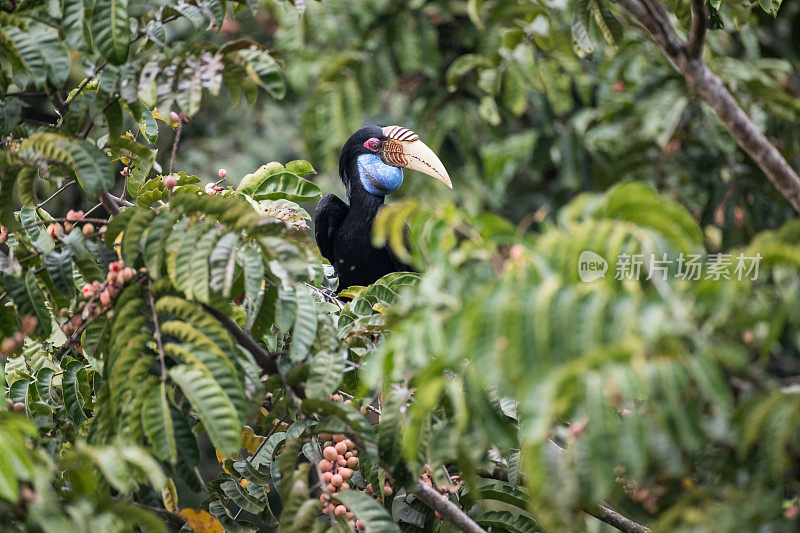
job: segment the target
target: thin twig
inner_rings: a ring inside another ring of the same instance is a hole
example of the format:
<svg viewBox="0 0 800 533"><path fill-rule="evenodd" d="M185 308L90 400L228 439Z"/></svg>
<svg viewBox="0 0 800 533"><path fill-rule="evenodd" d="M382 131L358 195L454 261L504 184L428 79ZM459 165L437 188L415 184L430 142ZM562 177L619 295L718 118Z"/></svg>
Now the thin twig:
<svg viewBox="0 0 800 533"><path fill-rule="evenodd" d="M707 28L707 12L705 4L705 0L691 0L691 7L693 15L692 24L688 40L687 48L688 55L692 58L698 58L701 54Z"/></svg>
<svg viewBox="0 0 800 533"><path fill-rule="evenodd" d="M160 329L159 320L155 308L155 303L152 294L152 283L149 283L148 294L149 303L151 310L154 327L154 336L156 340L158 351L158 355L161 368L161 383L165 382L167 378L167 373L165 361L165 356Z"/></svg>
<svg viewBox="0 0 800 533"><path fill-rule="evenodd" d="M169 164L169 174L173 174L177 150L178 145L180 141L183 123L182 124L182 120L179 120L172 148Z"/></svg>
<svg viewBox="0 0 800 533"><path fill-rule="evenodd" d="M37 209L42 207L59 194L65 190L72 185L76 183L76 180L71 180L62 186L55 192L49 197L41 202L37 205Z"/></svg>
<svg viewBox="0 0 800 533"><path fill-rule="evenodd" d="M47 225L57 222L61 223L65 222L76 223L87 222L99 224L107 224L109 220L100 218L88 218L84 216L84 217L78 220L70 220L64 217L53 218L48 220L42 220L25 225L15 229L18 231L29 229L36 226Z"/></svg>

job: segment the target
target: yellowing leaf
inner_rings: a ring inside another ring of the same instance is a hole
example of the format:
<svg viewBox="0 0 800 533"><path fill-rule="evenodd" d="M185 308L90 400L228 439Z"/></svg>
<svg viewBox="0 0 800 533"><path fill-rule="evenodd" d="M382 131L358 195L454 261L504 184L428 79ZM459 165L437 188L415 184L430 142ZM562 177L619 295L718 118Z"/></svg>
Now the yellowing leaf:
<svg viewBox="0 0 800 533"><path fill-rule="evenodd" d="M157 106L152 109L152 114L155 119L160 120L168 124L172 127L175 128L179 125L178 122L172 122L169 118L165 118L158 114Z"/></svg>
<svg viewBox="0 0 800 533"><path fill-rule="evenodd" d="M162 490L162 501L166 509L171 512L177 512L178 508L178 497L175 485L171 478L167 478L165 486Z"/></svg>
<svg viewBox="0 0 800 533"><path fill-rule="evenodd" d="M266 439L265 437L256 435L253 429L249 426L244 426L242 429L242 447L246 449L249 453L254 454L256 453L259 447Z"/></svg>
<svg viewBox="0 0 800 533"><path fill-rule="evenodd" d="M200 511L188 508L186 509L182 509L178 514L184 518L195 533L224 533L224 530L222 526L216 518L206 511Z"/></svg>

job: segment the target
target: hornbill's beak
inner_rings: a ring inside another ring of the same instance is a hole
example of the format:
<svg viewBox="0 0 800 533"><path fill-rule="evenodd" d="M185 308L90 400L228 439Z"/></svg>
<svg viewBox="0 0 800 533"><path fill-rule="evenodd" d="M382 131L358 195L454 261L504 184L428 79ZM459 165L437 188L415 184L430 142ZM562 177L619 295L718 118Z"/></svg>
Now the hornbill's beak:
<svg viewBox="0 0 800 533"><path fill-rule="evenodd" d="M420 140L418 135L409 129L398 126L389 126L381 128L385 139L382 144L380 154L382 159L386 164L397 167L406 168L419 171L433 177L452 189L452 184L444 165L432 150Z"/></svg>

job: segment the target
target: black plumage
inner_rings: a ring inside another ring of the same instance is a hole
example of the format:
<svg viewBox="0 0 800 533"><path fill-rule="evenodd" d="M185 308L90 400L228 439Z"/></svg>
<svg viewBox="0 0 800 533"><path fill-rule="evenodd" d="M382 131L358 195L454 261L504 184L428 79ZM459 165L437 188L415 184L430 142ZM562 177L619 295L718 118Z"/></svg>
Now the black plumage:
<svg viewBox="0 0 800 533"><path fill-rule="evenodd" d="M349 205L333 194L325 195L318 204L315 213L315 237L321 253L333 266L339 278L338 291L353 285L369 285L387 273L411 269L400 261L385 247L375 248L371 241L373 221L384 202L384 196L372 194L365 189L359 177L357 159L359 155L375 153L363 145L370 139L384 139L382 128L378 126L367 126L354 133L344 145L339 163L339 174L347 190Z"/></svg>

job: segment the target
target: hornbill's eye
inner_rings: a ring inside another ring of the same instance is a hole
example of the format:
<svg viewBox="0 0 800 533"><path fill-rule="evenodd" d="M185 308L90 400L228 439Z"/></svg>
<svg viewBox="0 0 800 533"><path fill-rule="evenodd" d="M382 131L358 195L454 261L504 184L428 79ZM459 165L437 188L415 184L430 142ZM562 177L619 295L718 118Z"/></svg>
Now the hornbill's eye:
<svg viewBox="0 0 800 533"><path fill-rule="evenodd" d="M377 151L380 147L380 141L376 138L371 138L365 142L364 145L367 149L374 151Z"/></svg>

